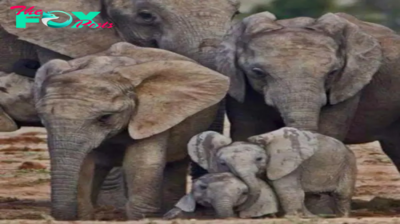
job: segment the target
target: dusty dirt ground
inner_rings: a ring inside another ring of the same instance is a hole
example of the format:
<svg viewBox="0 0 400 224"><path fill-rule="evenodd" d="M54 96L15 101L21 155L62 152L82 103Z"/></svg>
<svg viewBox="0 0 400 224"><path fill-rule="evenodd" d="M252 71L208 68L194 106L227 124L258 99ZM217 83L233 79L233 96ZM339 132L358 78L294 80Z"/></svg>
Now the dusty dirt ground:
<svg viewBox="0 0 400 224"><path fill-rule="evenodd" d="M24 128L16 132L0 134L0 223L46 223L53 222L49 215L50 195L49 157L46 147L46 135L44 129L32 128ZM387 156L383 154L378 142L367 144L350 146L357 156L359 173L356 192L353 201L352 217L347 219L313 219L309 220L275 219L251 220L252 223L360 223L400 223L400 176ZM184 220L175 221L145 220L139 223L215 223L220 221L204 220L206 221ZM121 220L117 215L113 216L98 216L98 220L109 221L113 219ZM249 223L250 220L228 220L223 223ZM100 213L105 212L100 209Z"/></svg>

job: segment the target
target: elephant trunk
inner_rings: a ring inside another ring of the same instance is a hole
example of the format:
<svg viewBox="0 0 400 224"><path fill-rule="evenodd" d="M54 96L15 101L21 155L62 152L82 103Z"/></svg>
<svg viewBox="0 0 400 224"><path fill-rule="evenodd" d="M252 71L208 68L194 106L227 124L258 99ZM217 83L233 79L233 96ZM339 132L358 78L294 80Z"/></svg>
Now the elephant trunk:
<svg viewBox="0 0 400 224"><path fill-rule="evenodd" d="M255 204L259 197L261 193L261 188L260 188L258 180L255 174L248 174L238 173L239 178L247 185L249 191L248 196L245 202L239 206L237 210L240 211L241 211L245 210L249 208L254 204Z"/></svg>
<svg viewBox="0 0 400 224"><path fill-rule="evenodd" d="M292 80L297 82L295 83L289 83L285 85L277 85L276 88L279 88L279 93L277 93L273 99L273 104L279 111L283 119L286 126L309 131L317 131L319 124L319 118L321 107L326 104L326 95L324 89L322 88L314 82L298 82L300 80Z"/></svg>
<svg viewBox="0 0 400 224"><path fill-rule="evenodd" d="M86 156L91 150L84 147L84 142L82 136L75 135L70 138L66 139L65 136L52 133L50 133L48 137L48 143L51 160L51 215L57 220L74 220L78 219L78 202L77 198L78 192L78 183L81 166ZM69 134L74 132L65 132Z"/></svg>
<svg viewBox="0 0 400 224"><path fill-rule="evenodd" d="M213 200L212 204L218 218L224 219L227 218L231 218L236 217L236 216L233 209L235 203L234 202L231 198L227 197L228 198L220 199L220 198Z"/></svg>

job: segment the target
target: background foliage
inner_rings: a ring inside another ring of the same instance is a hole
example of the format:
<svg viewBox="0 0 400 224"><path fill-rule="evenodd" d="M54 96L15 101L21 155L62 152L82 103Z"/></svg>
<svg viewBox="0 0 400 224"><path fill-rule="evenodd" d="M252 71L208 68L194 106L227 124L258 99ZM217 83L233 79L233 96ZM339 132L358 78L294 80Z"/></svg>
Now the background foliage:
<svg viewBox="0 0 400 224"><path fill-rule="evenodd" d="M400 31L400 0L252 0L254 1L246 0L242 0L242 4L247 8L238 18L243 18L251 14L252 14L264 11L269 11L275 14L278 19L291 18L301 16L313 17L316 18L328 12L343 12L348 13L360 19L367 21L381 24L389 27L397 31Z"/></svg>

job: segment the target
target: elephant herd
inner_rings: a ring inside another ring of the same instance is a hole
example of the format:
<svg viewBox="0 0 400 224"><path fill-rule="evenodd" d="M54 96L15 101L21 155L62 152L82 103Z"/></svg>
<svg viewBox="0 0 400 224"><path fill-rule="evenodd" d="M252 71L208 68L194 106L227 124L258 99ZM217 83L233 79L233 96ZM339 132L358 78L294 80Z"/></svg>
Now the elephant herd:
<svg viewBox="0 0 400 224"><path fill-rule="evenodd" d="M177 218L196 211L199 207L212 208L218 218L236 217L249 218L276 214L312 216L322 214L349 215L357 172L355 156L345 145L379 141L383 149L399 170L400 166L400 95L397 90L400 83L400 36L385 26L362 21L345 13L328 13L318 18L301 17L279 20L270 11L254 14L240 21L233 20L240 5L238 0L85 0L54 1L40 0L19 0L18 4L49 11L59 9L66 11L101 12L94 22L113 22L115 29L69 28L53 29L40 24L28 24L26 29L15 29L15 12L10 10L12 0L0 2L0 132L12 132L23 126L46 127L51 166L51 215L58 220L94 219L94 205L111 203L126 209L127 218L133 220L149 217ZM224 117L226 113L231 125L229 138L223 135ZM191 192L186 192L189 163L193 180ZM101 200L108 193L109 199Z"/></svg>

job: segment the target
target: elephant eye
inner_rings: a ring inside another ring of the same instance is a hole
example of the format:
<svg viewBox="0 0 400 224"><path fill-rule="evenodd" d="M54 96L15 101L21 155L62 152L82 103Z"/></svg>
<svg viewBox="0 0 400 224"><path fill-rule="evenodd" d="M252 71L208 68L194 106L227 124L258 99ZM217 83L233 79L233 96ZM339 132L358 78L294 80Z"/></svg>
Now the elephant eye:
<svg viewBox="0 0 400 224"><path fill-rule="evenodd" d="M199 188L202 190L206 190L207 188L207 186L202 184L201 186L200 184Z"/></svg>
<svg viewBox="0 0 400 224"><path fill-rule="evenodd" d="M105 114L107 115L103 115L99 117L98 118L97 120L102 123L106 123L108 120L109 122L109 120L112 116L112 114Z"/></svg>
<svg viewBox="0 0 400 224"><path fill-rule="evenodd" d="M221 164L219 165L226 166L226 163L223 161L218 162Z"/></svg>
<svg viewBox="0 0 400 224"><path fill-rule="evenodd" d="M146 22L154 22L154 21L156 18L151 12L146 10L143 10L141 11L137 14L140 19Z"/></svg>
<svg viewBox="0 0 400 224"><path fill-rule="evenodd" d="M328 77L329 77L333 76L337 74L339 69L336 69L332 70L332 71L328 73Z"/></svg>
<svg viewBox="0 0 400 224"><path fill-rule="evenodd" d="M261 157L257 157L256 160L258 162L260 162L264 159Z"/></svg>
<svg viewBox="0 0 400 224"><path fill-rule="evenodd" d="M252 69L252 71L255 77L259 78L263 78L267 76L267 74L263 69L256 67Z"/></svg>

